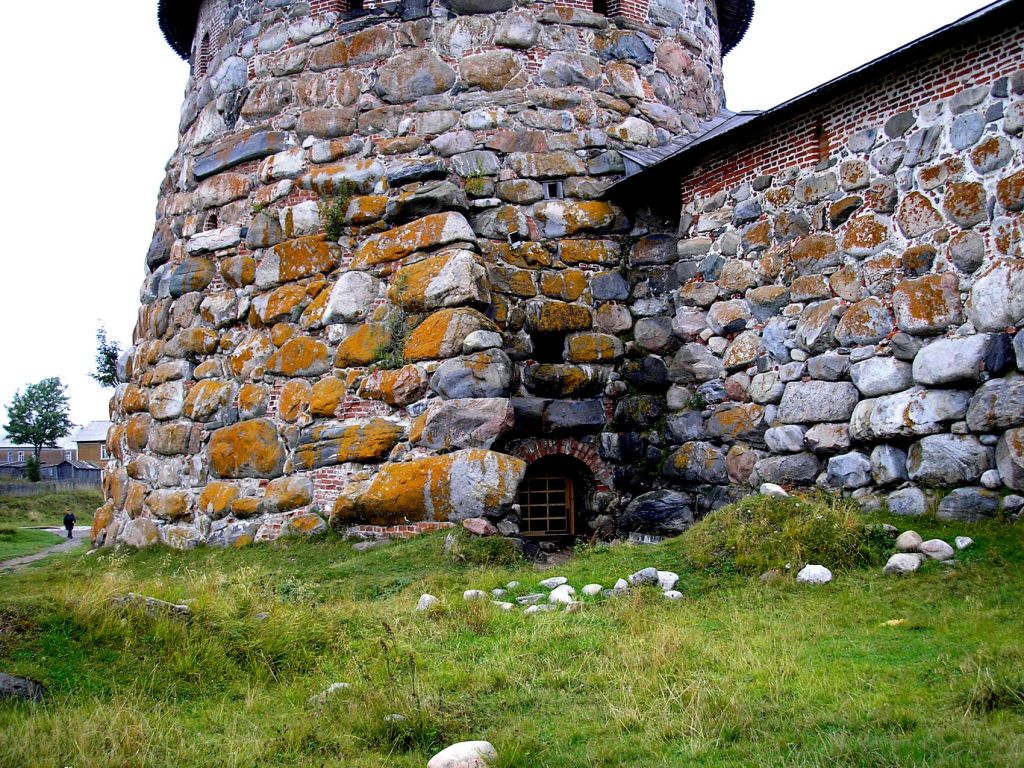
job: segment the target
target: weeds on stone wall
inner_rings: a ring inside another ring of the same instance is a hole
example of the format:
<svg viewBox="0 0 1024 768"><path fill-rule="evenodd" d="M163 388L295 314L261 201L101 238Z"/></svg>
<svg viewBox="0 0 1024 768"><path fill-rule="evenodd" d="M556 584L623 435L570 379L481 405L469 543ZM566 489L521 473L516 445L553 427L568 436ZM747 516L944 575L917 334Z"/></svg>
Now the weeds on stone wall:
<svg viewBox="0 0 1024 768"><path fill-rule="evenodd" d="M355 186L348 180L343 180L339 185L335 194L326 199L320 201L319 206L321 220L329 240L336 241L342 236L346 224L345 219L349 205L356 192Z"/></svg>
<svg viewBox="0 0 1024 768"><path fill-rule="evenodd" d="M391 370L400 368L405 365L404 350L408 334L406 313L401 308L395 308L388 317L388 342L377 347L374 351L371 365L380 369Z"/></svg>

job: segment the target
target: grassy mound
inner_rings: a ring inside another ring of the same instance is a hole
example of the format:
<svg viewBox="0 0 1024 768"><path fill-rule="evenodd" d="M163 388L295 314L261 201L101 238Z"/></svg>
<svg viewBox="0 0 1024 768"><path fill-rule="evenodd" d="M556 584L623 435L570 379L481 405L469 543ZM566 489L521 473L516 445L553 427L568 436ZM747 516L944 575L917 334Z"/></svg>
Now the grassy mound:
<svg viewBox="0 0 1024 768"><path fill-rule="evenodd" d="M761 572L775 568L796 568L811 562L823 564L833 570L882 563L892 544L878 526L867 524L853 501L824 493L782 498L751 496L711 514L684 535L683 545L689 559L695 567L734 570L742 572Z"/></svg>
<svg viewBox="0 0 1024 768"><path fill-rule="evenodd" d="M62 538L46 531L24 529L5 524L0 524L0 562L25 555L29 555L60 543Z"/></svg>
<svg viewBox="0 0 1024 768"><path fill-rule="evenodd" d="M66 511L70 510L76 515L79 525L90 525L95 510L103 504L102 495L97 491L82 491L47 493L29 496L12 496L0 495L0 523L18 526L62 526L62 518Z"/></svg>
<svg viewBox="0 0 1024 768"><path fill-rule="evenodd" d="M45 704L0 703L0 766L303 768L422 768L433 753L456 740L488 739L501 755L498 768L605 766L644 768L848 767L1017 768L1024 762L1024 722L1021 633L1024 628L1024 527L987 522L969 526L922 518L912 524L925 538L971 535L978 544L958 555L954 569L930 562L910 578L884 577L879 567L849 567L826 589L800 587L791 578L769 586L735 570L735 556L702 569L692 565L693 543L713 538L706 523L689 535L653 546L593 545L556 569L540 570L478 540L460 541L445 551L446 531L360 552L334 534L236 550L112 552L66 555L0 578L0 670L38 679L49 691ZM589 601L581 611L524 615L462 600L463 589L491 589L518 580L525 594L548 576L566 576L577 589L590 582L606 585L647 565L679 573L683 601L666 602L656 588L637 589L622 598ZM129 591L191 606L189 620L117 607L109 599ZM437 608L420 614L413 609L424 591L440 598ZM336 681L352 687L318 703L316 696ZM717 515L742 520L743 504ZM783 504L827 505L826 497ZM802 507L785 519L806 517Z"/></svg>

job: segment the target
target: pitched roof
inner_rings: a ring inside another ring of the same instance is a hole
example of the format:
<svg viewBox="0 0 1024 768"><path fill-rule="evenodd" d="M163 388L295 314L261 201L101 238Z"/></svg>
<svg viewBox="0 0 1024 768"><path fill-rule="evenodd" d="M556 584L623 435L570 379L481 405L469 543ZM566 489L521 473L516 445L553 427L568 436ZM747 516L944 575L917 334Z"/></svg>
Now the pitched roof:
<svg viewBox="0 0 1024 768"><path fill-rule="evenodd" d="M702 126L708 126L702 133L676 140L655 150L641 149L628 152L654 162L641 162L627 170L627 176L609 187L607 193L621 194L636 190L649 183L651 174L663 174L674 169L693 168L707 150L720 146L721 142L738 140L781 117L803 109L820 98L850 90L862 83L872 81L891 69L913 62L928 54L960 41L968 35L1008 24L1019 24L1024 7L1024 0L998 0L980 9L774 107L764 111L739 113L723 122L716 123L718 116Z"/></svg>
<svg viewBox="0 0 1024 768"><path fill-rule="evenodd" d="M201 0L158 0L158 22L166 40L173 50L182 58L187 60L190 56L192 43L196 28ZM719 25L723 54L729 52L740 42L750 25L753 16L755 0L717 0Z"/></svg>
<svg viewBox="0 0 1024 768"><path fill-rule="evenodd" d="M111 425L111 421L93 421L83 427L74 434L72 438L75 442L102 442L106 441L108 431Z"/></svg>

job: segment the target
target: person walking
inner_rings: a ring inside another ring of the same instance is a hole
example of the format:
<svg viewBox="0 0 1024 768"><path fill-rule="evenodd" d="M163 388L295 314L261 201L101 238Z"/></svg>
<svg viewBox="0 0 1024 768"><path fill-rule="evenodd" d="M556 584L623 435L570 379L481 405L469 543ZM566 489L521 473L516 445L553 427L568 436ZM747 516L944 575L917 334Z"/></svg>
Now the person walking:
<svg viewBox="0 0 1024 768"><path fill-rule="evenodd" d="M74 526L76 522L76 516L68 509L63 518L63 524L67 532L67 538L71 539Z"/></svg>

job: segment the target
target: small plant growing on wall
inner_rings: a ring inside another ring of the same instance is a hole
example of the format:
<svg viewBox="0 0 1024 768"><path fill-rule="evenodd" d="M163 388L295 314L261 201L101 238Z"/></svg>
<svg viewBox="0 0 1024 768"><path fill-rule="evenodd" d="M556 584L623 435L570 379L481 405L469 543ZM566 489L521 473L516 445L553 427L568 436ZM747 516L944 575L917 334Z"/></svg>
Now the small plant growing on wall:
<svg viewBox="0 0 1024 768"><path fill-rule="evenodd" d="M328 239L332 241L338 240L344 232L345 220L349 204L355 195L356 189L352 182L346 179L341 182L333 195L320 201L319 206L321 220Z"/></svg>
<svg viewBox="0 0 1024 768"><path fill-rule="evenodd" d="M379 369L390 370L401 368L404 364L404 350L407 337L407 324L405 311L400 308L395 308L388 317L388 342L377 347L374 351L372 364Z"/></svg>

